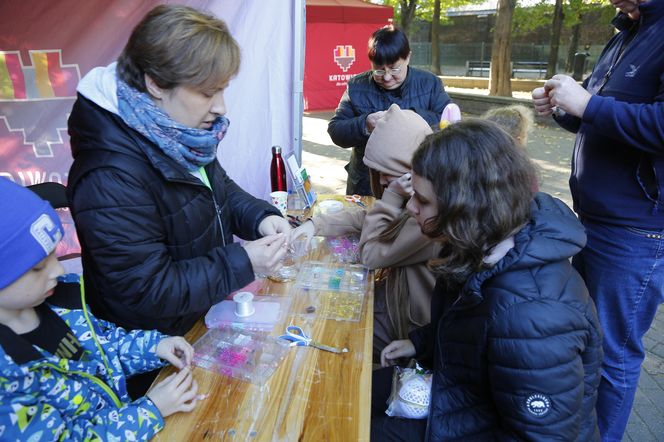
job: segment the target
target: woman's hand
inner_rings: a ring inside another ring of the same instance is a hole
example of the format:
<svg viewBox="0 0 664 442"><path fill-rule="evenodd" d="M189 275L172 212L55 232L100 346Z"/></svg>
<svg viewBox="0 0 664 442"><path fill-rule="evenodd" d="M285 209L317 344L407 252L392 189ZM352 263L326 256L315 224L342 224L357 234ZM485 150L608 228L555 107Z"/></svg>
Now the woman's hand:
<svg viewBox="0 0 664 442"><path fill-rule="evenodd" d="M289 233L292 229L290 225L286 219L280 216L274 215L270 215L263 219L259 225L258 230L263 237L280 233Z"/></svg>
<svg viewBox="0 0 664 442"><path fill-rule="evenodd" d="M272 274L281 267L281 263L285 256L287 251L286 235L282 233L266 236L254 241L246 242L243 246L251 262L254 272L259 274L266 275Z"/></svg>
<svg viewBox="0 0 664 442"><path fill-rule="evenodd" d="M188 412L194 409L198 401L205 399L208 395L198 395L197 390L198 386L192 375L190 367L186 367L178 373L174 373L162 381L150 388L146 395L156 406L164 418L177 412Z"/></svg>
<svg viewBox="0 0 664 442"><path fill-rule="evenodd" d="M411 357L415 355L415 347L411 340L407 339L403 340L399 340L393 341L384 348L381 353L381 367L387 367L395 364L396 359L404 357Z"/></svg>
<svg viewBox="0 0 664 442"><path fill-rule="evenodd" d="M289 242L292 243L299 237L304 236L307 243L309 243L315 234L315 226L312 220L309 219L296 228L291 231Z"/></svg>
<svg viewBox="0 0 664 442"><path fill-rule="evenodd" d="M397 179L393 179L388 185L387 189L399 195L405 199L410 198L413 194L413 188L412 183L411 174L409 171Z"/></svg>
<svg viewBox="0 0 664 442"><path fill-rule="evenodd" d="M183 337L168 337L161 340L157 346L156 351L156 355L160 358L169 362L178 369L180 370L192 364L194 349Z"/></svg>

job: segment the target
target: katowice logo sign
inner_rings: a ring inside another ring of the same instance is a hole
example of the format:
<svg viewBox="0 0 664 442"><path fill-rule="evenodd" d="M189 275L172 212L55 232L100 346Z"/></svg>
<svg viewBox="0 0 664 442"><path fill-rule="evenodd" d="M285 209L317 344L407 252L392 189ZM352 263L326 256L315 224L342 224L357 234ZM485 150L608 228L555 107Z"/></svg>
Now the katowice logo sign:
<svg viewBox="0 0 664 442"><path fill-rule="evenodd" d="M355 60L355 50L352 45L337 45L333 51L335 63L341 68L344 73L348 71L354 62Z"/></svg>

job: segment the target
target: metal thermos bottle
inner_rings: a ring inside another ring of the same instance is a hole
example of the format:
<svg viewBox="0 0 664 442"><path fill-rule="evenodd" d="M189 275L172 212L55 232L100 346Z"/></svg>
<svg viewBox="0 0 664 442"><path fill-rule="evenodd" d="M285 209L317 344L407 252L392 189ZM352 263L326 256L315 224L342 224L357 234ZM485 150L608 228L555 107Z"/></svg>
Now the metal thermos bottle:
<svg viewBox="0 0 664 442"><path fill-rule="evenodd" d="M285 165L281 153L281 146L272 146L272 158L270 171L271 177L271 183L272 191L287 191L287 186Z"/></svg>

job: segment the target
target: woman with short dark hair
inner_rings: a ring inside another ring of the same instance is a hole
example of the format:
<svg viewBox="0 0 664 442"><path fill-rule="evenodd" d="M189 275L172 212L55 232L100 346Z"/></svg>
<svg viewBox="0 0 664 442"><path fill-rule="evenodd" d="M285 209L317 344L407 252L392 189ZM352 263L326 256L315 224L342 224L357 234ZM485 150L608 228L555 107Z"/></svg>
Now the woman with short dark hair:
<svg viewBox="0 0 664 442"><path fill-rule="evenodd" d="M471 119L454 124L426 138L413 156L413 196L407 206L425 234L442 245L440 255L429 266L439 275L432 300L431 323L410 333L409 339L390 342L380 356L384 368L403 358L415 357L433 370L428 420L397 419L384 416L393 370L387 368L374 372L372 426L372 440L599 440L595 406L602 357L601 333L595 308L580 277L568 260L585 245L585 232L574 214L564 203L540 192L533 197L531 186L536 173L525 153L496 123Z"/></svg>
<svg viewBox="0 0 664 442"><path fill-rule="evenodd" d="M355 76L348 83L347 88L328 126L328 132L334 143L344 148L353 147L350 163L346 166L348 173L346 194L372 195L368 169L363 162L364 152L367 141L377 122L392 104L397 104L402 109L408 109L416 112L430 125L438 126L443 110L451 101L444 89L442 81L432 73L418 69L409 66L411 52L407 37L400 29L392 25L388 25L374 32L369 40L368 55L373 69Z"/></svg>

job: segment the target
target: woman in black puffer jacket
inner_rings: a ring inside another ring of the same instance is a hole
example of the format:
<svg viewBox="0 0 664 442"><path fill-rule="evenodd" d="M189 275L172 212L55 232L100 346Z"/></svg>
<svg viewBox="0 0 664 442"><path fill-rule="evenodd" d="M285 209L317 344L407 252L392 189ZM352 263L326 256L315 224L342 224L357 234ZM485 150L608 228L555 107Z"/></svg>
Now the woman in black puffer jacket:
<svg viewBox="0 0 664 442"><path fill-rule="evenodd" d="M532 196L533 167L521 149L515 147L512 139L491 122L467 119L426 138L413 158L413 186L416 191L408 206L424 233L443 244L440 258L429 263L440 274L432 301L432 323L413 332L408 340L394 341L380 355L384 366L392 365L397 358L414 356L434 368L428 420L386 418L384 414L392 368L377 371L374 376L372 440L550 440L581 441L600 440L594 408L602 358L601 333L595 308L580 277L568 260L586 244L582 226L567 205L543 193Z"/></svg>
<svg viewBox="0 0 664 442"><path fill-rule="evenodd" d="M285 235L291 228L275 208L245 192L227 176L216 158L217 146L228 127L223 91L240 67L240 49L223 21L186 6L162 5L151 10L134 30L117 63L94 69L84 77L78 87L79 94L69 119L69 132L74 160L68 179L68 197L82 247L85 286L90 304L97 315L127 328L157 329L167 334L182 335L214 304L254 280L254 273L271 273L284 255ZM242 246L234 241L234 235L249 241Z"/></svg>

